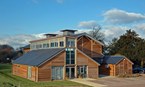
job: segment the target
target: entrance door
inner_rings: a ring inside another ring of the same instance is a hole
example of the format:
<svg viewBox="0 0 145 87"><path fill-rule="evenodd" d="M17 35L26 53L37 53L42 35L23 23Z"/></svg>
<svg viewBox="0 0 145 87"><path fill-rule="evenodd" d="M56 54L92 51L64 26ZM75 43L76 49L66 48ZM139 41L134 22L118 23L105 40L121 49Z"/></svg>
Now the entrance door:
<svg viewBox="0 0 145 87"><path fill-rule="evenodd" d="M63 67L59 66L60 67L54 66L52 68L52 80L59 80L63 79Z"/></svg>
<svg viewBox="0 0 145 87"><path fill-rule="evenodd" d="M75 68L73 67L66 67L66 76L70 79L76 78L75 77Z"/></svg>
<svg viewBox="0 0 145 87"><path fill-rule="evenodd" d="M87 77L87 66L83 65L85 66L78 66L78 77L85 78Z"/></svg>

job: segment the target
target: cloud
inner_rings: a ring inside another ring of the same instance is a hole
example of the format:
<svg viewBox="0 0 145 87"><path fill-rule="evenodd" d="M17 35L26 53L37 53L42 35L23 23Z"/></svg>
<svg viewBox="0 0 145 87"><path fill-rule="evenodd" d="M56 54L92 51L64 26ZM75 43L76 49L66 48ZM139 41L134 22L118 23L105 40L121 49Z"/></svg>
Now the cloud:
<svg viewBox="0 0 145 87"><path fill-rule="evenodd" d="M125 33L125 31L129 29L128 27L118 26L104 26L102 32L104 33L105 37L105 42L109 42L110 41L114 38L117 38L121 35Z"/></svg>
<svg viewBox="0 0 145 87"><path fill-rule="evenodd" d="M145 40L145 23L140 23L142 24L136 24L133 29L137 31L140 35L140 37L144 38Z"/></svg>
<svg viewBox="0 0 145 87"><path fill-rule="evenodd" d="M92 29L93 27L98 25L96 21L92 20L90 21L83 21L78 24L78 27L81 28L88 29Z"/></svg>
<svg viewBox="0 0 145 87"><path fill-rule="evenodd" d="M120 24L131 23L140 21L145 20L145 15L138 13L127 12L127 11L116 9L112 9L107 11L103 14L104 16L104 21L108 23L116 24Z"/></svg>
<svg viewBox="0 0 145 87"><path fill-rule="evenodd" d="M143 23L135 25L135 28L141 30L145 31L145 23Z"/></svg>
<svg viewBox="0 0 145 87"><path fill-rule="evenodd" d="M92 29L78 29L78 32L77 30L76 34L83 33L87 33Z"/></svg>
<svg viewBox="0 0 145 87"><path fill-rule="evenodd" d="M4 38L0 38L0 44L7 44L13 46L15 48L21 47L26 45L29 44L29 41L38 39L43 38L44 38L43 34L34 34L30 35L26 34L21 34L19 35L9 36Z"/></svg>
<svg viewBox="0 0 145 87"><path fill-rule="evenodd" d="M61 4L64 3L64 0L56 0L58 4L59 3Z"/></svg>

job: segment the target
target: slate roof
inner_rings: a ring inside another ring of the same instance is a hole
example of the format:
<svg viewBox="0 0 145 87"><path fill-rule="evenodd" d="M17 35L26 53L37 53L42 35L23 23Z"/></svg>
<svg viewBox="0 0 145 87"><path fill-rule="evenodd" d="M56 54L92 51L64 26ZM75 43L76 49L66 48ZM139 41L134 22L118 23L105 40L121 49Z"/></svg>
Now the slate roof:
<svg viewBox="0 0 145 87"><path fill-rule="evenodd" d="M64 48L54 48L52 49L47 49L33 50L25 54L14 61L13 64L20 64L34 66L38 66L47 61L51 59L64 50Z"/></svg>
<svg viewBox="0 0 145 87"><path fill-rule="evenodd" d="M120 61L126 57L124 56L105 56L101 58L97 58L95 59L94 57L94 60L101 64L103 63L110 64L116 64Z"/></svg>
<svg viewBox="0 0 145 87"><path fill-rule="evenodd" d="M104 56L104 62L108 64L115 64L119 62L120 61L126 57L122 56Z"/></svg>
<svg viewBox="0 0 145 87"><path fill-rule="evenodd" d="M30 48L30 44L27 45L22 48L26 48L24 49L29 48Z"/></svg>

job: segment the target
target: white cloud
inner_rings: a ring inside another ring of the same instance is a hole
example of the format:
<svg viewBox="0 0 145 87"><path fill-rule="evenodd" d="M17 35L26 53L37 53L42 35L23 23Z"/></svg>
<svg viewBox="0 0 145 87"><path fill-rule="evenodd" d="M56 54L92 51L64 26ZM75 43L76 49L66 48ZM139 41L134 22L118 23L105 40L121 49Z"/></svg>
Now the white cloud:
<svg viewBox="0 0 145 87"><path fill-rule="evenodd" d="M125 31L129 29L128 27L118 26L104 26L102 32L104 33L105 37L105 42L111 41L113 38L117 38L121 35L125 33Z"/></svg>
<svg viewBox="0 0 145 87"><path fill-rule="evenodd" d="M81 33L87 33L92 29L78 29L78 32L77 30L76 34Z"/></svg>
<svg viewBox="0 0 145 87"><path fill-rule="evenodd" d="M145 15L138 13L129 12L122 10L116 9L112 9L107 11L103 14L104 16L104 18L105 22L110 23L116 24L120 24L131 23L140 21L145 20Z"/></svg>
<svg viewBox="0 0 145 87"><path fill-rule="evenodd" d="M91 29L96 26L98 25L96 21L92 20L90 21L83 21L78 24L78 27L81 28L87 29Z"/></svg>
<svg viewBox="0 0 145 87"><path fill-rule="evenodd" d="M64 0L56 0L58 4L59 3L61 4L64 3Z"/></svg>
<svg viewBox="0 0 145 87"><path fill-rule="evenodd" d="M136 24L133 29L139 33L140 37L145 38L145 23L140 23L142 24Z"/></svg>
<svg viewBox="0 0 145 87"><path fill-rule="evenodd" d="M135 28L141 30L145 31L145 23L143 23L135 25Z"/></svg>
<svg viewBox="0 0 145 87"><path fill-rule="evenodd" d="M0 38L0 44L8 44L14 47L15 48L21 47L26 45L29 44L29 41L38 39L43 38L44 38L43 34L34 34L30 35L24 34L19 35L9 36L4 38Z"/></svg>

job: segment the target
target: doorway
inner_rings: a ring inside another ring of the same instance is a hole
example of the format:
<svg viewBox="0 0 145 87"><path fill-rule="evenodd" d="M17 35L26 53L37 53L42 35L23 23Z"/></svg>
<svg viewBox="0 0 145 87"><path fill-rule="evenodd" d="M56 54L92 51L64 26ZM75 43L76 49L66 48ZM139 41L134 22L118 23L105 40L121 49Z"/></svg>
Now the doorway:
<svg viewBox="0 0 145 87"><path fill-rule="evenodd" d="M77 67L78 77L81 78L86 78L87 76L87 66L85 65L81 66L79 66Z"/></svg>
<svg viewBox="0 0 145 87"><path fill-rule="evenodd" d="M66 67L66 78L67 76L70 80L71 79L75 78L75 68L73 67Z"/></svg>

